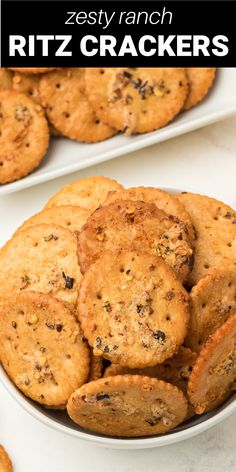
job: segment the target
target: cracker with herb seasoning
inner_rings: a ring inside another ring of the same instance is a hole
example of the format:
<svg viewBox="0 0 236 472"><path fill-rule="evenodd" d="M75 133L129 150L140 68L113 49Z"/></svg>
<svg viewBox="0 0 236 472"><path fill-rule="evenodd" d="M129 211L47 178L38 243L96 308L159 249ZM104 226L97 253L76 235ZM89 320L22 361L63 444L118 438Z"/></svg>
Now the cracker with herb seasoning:
<svg viewBox="0 0 236 472"><path fill-rule="evenodd" d="M90 216L78 235L78 257L81 270L83 274L100 256L106 252L113 252L123 250L132 250L142 251L162 257L175 271L183 282L187 280L192 266L192 259L193 255L187 229L184 223L174 217L171 217L161 210L157 208L155 204L135 201L130 201L122 200L107 205L100 208Z"/></svg>
<svg viewBox="0 0 236 472"><path fill-rule="evenodd" d="M107 177L101 176L97 176L93 177L89 177L78 180L70 184L66 185L53 196L50 199L44 208L48 208L53 206L70 205L74 205L82 207L87 209L91 211L91 213L99 207L103 203L107 196L109 192L122 190L123 186L113 179Z"/></svg>
<svg viewBox="0 0 236 472"><path fill-rule="evenodd" d="M211 410L224 402L235 389L236 369L236 314L234 314L210 337L199 354L189 378L188 389L188 393L189 399L197 414L202 414Z"/></svg>
<svg viewBox="0 0 236 472"><path fill-rule="evenodd" d="M43 405L55 407L65 405L70 395L87 380L89 369L89 350L74 312L69 306L49 295L36 292L22 292L18 294L13 294L7 299L1 300L0 309L0 358L4 368L11 379L24 394Z"/></svg>
<svg viewBox="0 0 236 472"><path fill-rule="evenodd" d="M88 68L85 75L86 83L86 94L97 116L105 123L126 134L141 133L149 132L163 127L173 119L183 107L188 91L188 81L185 70L180 68L92 68Z"/></svg>
<svg viewBox="0 0 236 472"><path fill-rule="evenodd" d="M2 184L16 180L26 175L34 170L38 166L45 156L48 147L49 139L49 131L47 122L42 108L31 99L24 94L11 90L0 90L0 183Z"/></svg>
<svg viewBox="0 0 236 472"><path fill-rule="evenodd" d="M46 110L46 113L51 123L64 135L72 139L89 143L101 141L107 139L116 134L116 130L113 128L104 124L95 114L85 94L85 90L84 69L78 68L73 69L67 69L57 72L52 72L43 76L39 85L40 96L42 103Z"/></svg>
<svg viewBox="0 0 236 472"><path fill-rule="evenodd" d="M179 200L177 196L168 194L169 193L157 188L151 187L141 187L135 187L112 192L109 193L107 198L103 204L103 205L107 205L114 202L118 200L124 200L143 201L147 203L153 203L160 209L184 222L188 230L189 236L191 241L195 240L195 235L194 230L191 219L184 207Z"/></svg>
<svg viewBox="0 0 236 472"><path fill-rule="evenodd" d="M0 445L0 471L3 472L13 472L13 468L12 463L6 451L2 445Z"/></svg>
<svg viewBox="0 0 236 472"><path fill-rule="evenodd" d="M85 208L77 206L67 205L62 206L55 206L45 209L38 213L34 215L23 223L23 225L16 231L20 231L33 226L40 224L54 224L62 226L72 231L79 231L86 221L89 216L91 212Z"/></svg>
<svg viewBox="0 0 236 472"><path fill-rule="evenodd" d="M127 367L123 367L117 364L112 364L104 370L104 377L108 377L116 375L141 375L159 379L176 386L187 396L187 390L188 380L197 356L198 355L189 349L184 347L180 347L179 352L169 359L168 359L162 364L157 364L156 366L139 369L131 369ZM194 411L191 405L189 403L187 417L188 419L194 415Z"/></svg>
<svg viewBox="0 0 236 472"><path fill-rule="evenodd" d="M192 286L205 276L210 268L221 265L228 262L236 265L236 212L227 205L215 199L201 195L189 193L184 193L178 196L179 199L189 214L196 232L196 239L193 244L194 254L194 262L193 269L189 277L188 285Z"/></svg>
<svg viewBox="0 0 236 472"><path fill-rule="evenodd" d="M81 283L78 300L78 315L87 340L94 349L94 355L101 355L112 362L132 368L139 368L153 366L162 362L177 352L186 335L189 317L188 295L173 270L160 258L147 254L143 250L140 254L130 251L103 255L86 272Z"/></svg>
<svg viewBox="0 0 236 472"><path fill-rule="evenodd" d="M198 282L193 288L190 295L191 314L188 335L186 341L187 345L196 352L200 351L210 335L214 333L236 310L236 265L230 265L228 260L227 263L209 270L205 277Z"/></svg>
<svg viewBox="0 0 236 472"><path fill-rule="evenodd" d="M81 274L78 265L76 252L77 244L75 234L67 229L53 224L42 224L33 226L21 231L17 232L13 237L0 251L0 295L4 295L8 293L26 291L32 290L52 294L57 298L73 304L76 303L77 293L81 278Z"/></svg>
<svg viewBox="0 0 236 472"><path fill-rule="evenodd" d="M203 100L209 91L213 84L215 78L216 72L216 68L187 68L186 70L187 76L189 80L189 95L188 95L183 108L187 110L193 107Z"/></svg>
<svg viewBox="0 0 236 472"><path fill-rule="evenodd" d="M183 394L177 387L162 381L144 376L130 375L116 376L97 380L84 385L72 394L68 402L67 409L69 415L74 422L89 430L110 436L121 437L129 437L150 436L165 433L179 424L186 418L187 412L187 401Z"/></svg>

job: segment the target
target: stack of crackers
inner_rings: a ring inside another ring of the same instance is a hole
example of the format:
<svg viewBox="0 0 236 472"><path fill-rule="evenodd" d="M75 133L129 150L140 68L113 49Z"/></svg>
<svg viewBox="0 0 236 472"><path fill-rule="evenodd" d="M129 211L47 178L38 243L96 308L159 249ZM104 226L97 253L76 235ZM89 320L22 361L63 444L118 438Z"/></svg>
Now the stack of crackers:
<svg viewBox="0 0 236 472"><path fill-rule="evenodd" d="M127 135L154 131L168 124L183 110L189 110L205 97L213 82L216 72L214 68L187 69L175 68L100 68L83 69L79 68L69 69L20 69L10 70L0 69L0 146L0 184L4 184L24 177L39 166L46 154L49 143L50 135L57 136L62 135L74 140L90 143L102 141L122 132Z"/></svg>
<svg viewBox="0 0 236 472"><path fill-rule="evenodd" d="M114 437L139 437L166 433L195 414L203 414L222 404L235 389L236 363L236 214L227 204L205 196L187 193L171 195L157 188L138 187L126 189L116 181L103 177L96 177L79 180L64 187L50 199L43 210L26 221L0 251L0 359L5 370L17 387L27 396L47 408L66 409L70 417L83 428Z"/></svg>

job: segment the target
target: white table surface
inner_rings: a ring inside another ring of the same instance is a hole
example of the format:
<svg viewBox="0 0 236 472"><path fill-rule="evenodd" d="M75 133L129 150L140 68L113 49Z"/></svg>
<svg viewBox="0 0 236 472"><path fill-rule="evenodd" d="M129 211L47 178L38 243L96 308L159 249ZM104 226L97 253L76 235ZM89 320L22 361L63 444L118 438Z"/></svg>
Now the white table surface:
<svg viewBox="0 0 236 472"><path fill-rule="evenodd" d="M157 449L133 451L112 450L95 447L87 443L51 430L30 417L9 395L0 384L0 442L7 448L15 466L15 472L76 472L80 471L97 472L157 472L176 472L180 470L184 472L231 472L236 471L236 413L222 423L210 430L198 436L178 444ZM89 175L104 175L117 179L125 185L154 185L187 188L191 187L199 191L219 198L236 207L236 117L152 147L116 159L74 174L1 198L0 203L0 245L2 245L20 223L29 216L39 210L51 195L67 182Z"/></svg>

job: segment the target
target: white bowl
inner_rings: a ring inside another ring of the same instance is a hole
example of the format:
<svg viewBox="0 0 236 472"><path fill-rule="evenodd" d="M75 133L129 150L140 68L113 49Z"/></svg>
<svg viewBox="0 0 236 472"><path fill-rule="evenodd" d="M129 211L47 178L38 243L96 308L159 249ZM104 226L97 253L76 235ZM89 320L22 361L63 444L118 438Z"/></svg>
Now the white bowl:
<svg viewBox="0 0 236 472"><path fill-rule="evenodd" d="M177 427L165 435L161 435L142 438L129 439L123 438L114 438L87 431L72 422L65 411L53 410L47 409L26 397L18 389L11 381L2 367L0 365L0 381L13 398L30 414L35 418L53 429L92 443L95 445L119 449L143 449L163 446L175 443L187 439L200 433L212 427L227 417L236 410L236 393L231 396L227 401L217 408L206 414L199 416L195 416ZM182 190L174 188L162 187L162 189L174 194L179 194ZM197 193L195 189L186 188L185 191Z"/></svg>

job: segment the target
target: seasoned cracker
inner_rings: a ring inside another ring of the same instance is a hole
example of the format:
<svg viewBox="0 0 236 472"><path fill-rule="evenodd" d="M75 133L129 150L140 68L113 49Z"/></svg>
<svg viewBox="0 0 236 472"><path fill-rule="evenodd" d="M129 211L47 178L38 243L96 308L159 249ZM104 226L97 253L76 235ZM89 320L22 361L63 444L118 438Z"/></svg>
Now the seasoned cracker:
<svg viewBox="0 0 236 472"><path fill-rule="evenodd" d="M2 445L0 445L0 471L3 472L13 472L13 468L12 463L6 451Z"/></svg>
<svg viewBox="0 0 236 472"><path fill-rule="evenodd" d="M184 110L188 110L196 105L201 101L202 101L209 91L213 84L215 78L216 72L216 68L187 68L186 70L187 76L189 80L189 95L188 95L184 105Z"/></svg>
<svg viewBox="0 0 236 472"><path fill-rule="evenodd" d="M4 68L0 68L0 90L3 89L11 89L12 87L12 82L13 74L11 71L7 70Z"/></svg>
<svg viewBox="0 0 236 472"><path fill-rule="evenodd" d="M78 315L87 340L94 349L94 355L101 355L112 362L132 368L139 368L157 365L177 352L186 335L189 316L188 295L181 283L171 268L166 265L162 259L144 252L138 254L131 251L124 251L120 253L106 254L99 258L86 272L81 283L78 300Z"/></svg>
<svg viewBox="0 0 236 472"><path fill-rule="evenodd" d="M91 211L91 212L95 210L103 203L107 196L109 192L122 190L123 186L116 181L116 180L101 176L94 177L89 177L78 180L72 183L65 186L50 199L44 208L48 208L54 206L68 205L79 206L87 209Z"/></svg>
<svg viewBox="0 0 236 472"><path fill-rule="evenodd" d="M171 217L161 210L157 208L155 204L135 201L128 201L124 200L115 202L97 209L88 219L78 236L78 257L81 270L83 274L100 256L106 252L113 252L123 250L131 250L142 251L162 257L175 271L183 281L187 280L192 266L192 251L186 227L184 223L174 217Z"/></svg>
<svg viewBox="0 0 236 472"><path fill-rule="evenodd" d="M210 335L214 333L229 317L232 313L236 311L236 265L231 265L228 262L224 265L210 269L205 277L198 282L193 288L190 295L191 309L190 323L186 342L188 346L196 352L199 352Z"/></svg>
<svg viewBox="0 0 236 472"><path fill-rule="evenodd" d="M79 231L86 221L89 216L91 212L85 208L82 208L78 206L66 205L64 206L55 206L45 209L38 213L34 215L23 223L23 225L17 230L20 231L33 226L37 224L53 224L62 226L72 231Z"/></svg>
<svg viewBox="0 0 236 472"><path fill-rule="evenodd" d="M180 347L178 353L171 358L166 360L163 364L157 364L156 366L139 369L131 369L127 367L123 367L117 364L112 364L106 368L103 376L108 377L116 375L141 375L159 379L167 382L178 387L187 396L187 388L188 380L197 356L198 355L187 348ZM188 408L187 420L195 414L193 408L189 403Z"/></svg>
<svg viewBox="0 0 236 472"><path fill-rule="evenodd" d="M86 85L86 94L97 116L105 123L126 134L149 132L160 128L164 126L174 118L182 108L186 98L188 90L188 81L184 69L175 68L88 68L85 75Z"/></svg>
<svg viewBox="0 0 236 472"><path fill-rule="evenodd" d="M86 384L73 393L68 402L67 409L69 415L73 421L86 429L110 436L131 437L148 436L165 433L178 425L186 418L187 412L187 402L182 392L177 388L167 383L156 379L143 376L129 375L104 378Z"/></svg>
<svg viewBox="0 0 236 472"><path fill-rule="evenodd" d="M164 191L157 188L149 187L135 187L112 192L109 193L107 198L103 204L103 205L107 205L114 202L118 200L126 200L143 201L149 203L153 203L160 209L164 211L169 215L173 215L174 216L185 223L188 230L191 241L195 239L194 229L192 224L191 219L184 207L179 200L177 196L171 195Z"/></svg>
<svg viewBox="0 0 236 472"><path fill-rule="evenodd" d="M188 193L184 193L178 196L185 208L190 215L192 221L196 232L196 239L193 244L194 254L194 266L189 278L189 285L192 286L205 276L210 268L222 265L226 259L236 264L236 212L227 205L215 199L201 195Z"/></svg>
<svg viewBox="0 0 236 472"><path fill-rule="evenodd" d="M32 399L44 405L55 407L65 405L70 395L87 380L89 369L89 350L78 322L73 311L69 306L49 295L33 292L22 292L18 294L11 294L9 298L1 301L0 308L0 358L4 368L11 379L22 392Z"/></svg>
<svg viewBox="0 0 236 472"><path fill-rule="evenodd" d="M53 72L42 77L39 88L40 92L40 97L50 122L64 135L74 140L88 142L98 142L104 140L112 136L117 133L113 128L104 124L95 114L85 95L84 69L76 68L74 69L66 69L62 71Z"/></svg>
<svg viewBox="0 0 236 472"><path fill-rule="evenodd" d="M91 381L96 380L102 377L103 365L103 357L101 356L95 356L93 353L93 351L90 347L90 369L88 381L90 382Z"/></svg>
<svg viewBox="0 0 236 472"><path fill-rule="evenodd" d="M0 183L7 183L18 179L33 171L40 164L46 153L49 141L49 133L47 121L44 115L42 108L26 95L12 90L0 90Z"/></svg>
<svg viewBox="0 0 236 472"><path fill-rule="evenodd" d="M81 278L81 274L78 266L76 252L76 238L75 234L67 229L53 224L42 224L33 226L21 231L17 232L13 237L0 251L0 295L4 295L16 292L27 291L31 290L51 294L58 298L70 303L76 303L77 293Z"/></svg>
<svg viewBox="0 0 236 472"><path fill-rule="evenodd" d="M188 390L188 395L191 403L194 407L197 414L201 414L213 409L225 401L235 389L236 367L236 314L234 314L210 337L201 351L196 361L189 379Z"/></svg>

